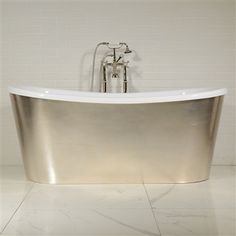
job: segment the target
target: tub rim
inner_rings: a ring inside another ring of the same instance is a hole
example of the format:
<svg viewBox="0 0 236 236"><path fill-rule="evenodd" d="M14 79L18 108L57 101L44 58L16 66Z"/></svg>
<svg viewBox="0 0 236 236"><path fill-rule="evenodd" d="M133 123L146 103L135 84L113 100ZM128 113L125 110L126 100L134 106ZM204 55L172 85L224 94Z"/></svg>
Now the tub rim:
<svg viewBox="0 0 236 236"><path fill-rule="evenodd" d="M203 99L207 98L211 98L224 95L228 92L226 88L189 88L185 89L171 90L152 92L143 92L121 93L110 93L88 92L72 90L55 89L51 88L47 88L32 86L9 86L8 89L9 93L12 94L29 97L50 100L66 101L75 102L91 103L114 104L129 104L152 103L157 103L170 102L183 101Z"/></svg>

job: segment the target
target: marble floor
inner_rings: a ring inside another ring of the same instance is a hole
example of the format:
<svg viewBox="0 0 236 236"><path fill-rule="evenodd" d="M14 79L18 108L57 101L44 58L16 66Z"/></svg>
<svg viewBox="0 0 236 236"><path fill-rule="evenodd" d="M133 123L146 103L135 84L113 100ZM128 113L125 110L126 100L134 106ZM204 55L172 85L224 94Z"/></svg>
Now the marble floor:
<svg viewBox="0 0 236 236"><path fill-rule="evenodd" d="M26 236L43 235L66 236L78 235L89 236L132 236L137 235L160 236L194 236L198 235L207 236L231 236L236 235L236 201L235 196L236 166L213 166L212 168L210 180L204 182L192 184L134 184L124 185L120 184L92 185L71 185L67 186L57 185L45 185L32 183L25 179L22 167L18 166L10 166L8 167L0 167L0 235L7 236L21 235Z"/></svg>

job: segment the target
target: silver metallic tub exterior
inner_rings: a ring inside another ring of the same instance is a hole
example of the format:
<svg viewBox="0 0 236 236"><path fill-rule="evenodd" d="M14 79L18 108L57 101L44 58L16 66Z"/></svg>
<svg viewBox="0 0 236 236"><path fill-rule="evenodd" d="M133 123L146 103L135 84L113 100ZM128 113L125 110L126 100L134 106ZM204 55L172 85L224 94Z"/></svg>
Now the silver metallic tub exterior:
<svg viewBox="0 0 236 236"><path fill-rule="evenodd" d="M11 93L11 98L21 147L26 175L30 180L41 183L60 184L99 183L183 183L200 181L208 179L223 97L223 96L194 100L158 103L128 104L107 104L61 101L28 97Z"/></svg>

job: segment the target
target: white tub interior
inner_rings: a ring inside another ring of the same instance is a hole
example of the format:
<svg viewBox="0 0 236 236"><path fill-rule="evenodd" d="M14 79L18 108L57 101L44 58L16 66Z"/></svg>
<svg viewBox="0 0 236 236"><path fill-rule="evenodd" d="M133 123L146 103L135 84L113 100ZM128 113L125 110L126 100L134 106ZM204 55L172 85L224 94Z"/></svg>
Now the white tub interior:
<svg viewBox="0 0 236 236"><path fill-rule="evenodd" d="M193 88L178 90L174 90L155 92L147 92L125 93L107 93L89 92L85 92L70 90L65 90L46 88L35 87L25 86L20 86L16 87L12 86L8 88L10 93L29 97L45 99L76 102L98 103L119 104L126 104L149 103L165 102L182 101L200 99L208 98L213 97L225 95L227 93L227 89L223 88Z"/></svg>

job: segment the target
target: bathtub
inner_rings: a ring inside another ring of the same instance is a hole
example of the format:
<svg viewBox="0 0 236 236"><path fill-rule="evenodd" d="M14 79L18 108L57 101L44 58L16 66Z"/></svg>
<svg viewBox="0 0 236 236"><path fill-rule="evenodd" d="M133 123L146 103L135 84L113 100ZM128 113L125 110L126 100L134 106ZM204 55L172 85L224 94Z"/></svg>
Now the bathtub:
<svg viewBox="0 0 236 236"><path fill-rule="evenodd" d="M117 94L110 94L91 92L83 92L32 87L10 87L9 90L21 148L26 175L31 180L39 183L62 184L97 183L184 183L202 181L208 179L223 99L227 89L189 89L172 91Z"/></svg>

